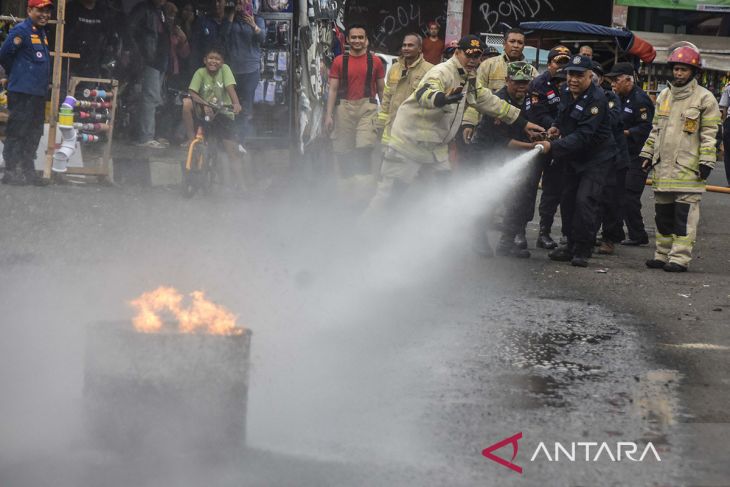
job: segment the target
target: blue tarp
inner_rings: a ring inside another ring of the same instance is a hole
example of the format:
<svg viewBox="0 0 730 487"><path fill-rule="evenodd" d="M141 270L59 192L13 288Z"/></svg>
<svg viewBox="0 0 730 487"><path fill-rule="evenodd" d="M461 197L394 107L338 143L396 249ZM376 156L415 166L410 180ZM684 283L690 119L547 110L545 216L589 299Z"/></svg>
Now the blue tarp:
<svg viewBox="0 0 730 487"><path fill-rule="evenodd" d="M558 32L562 32L619 38L630 38L634 35L630 31L621 29L611 28L595 24L575 21L547 21L543 22L524 22L520 23L520 28L524 30L542 30Z"/></svg>

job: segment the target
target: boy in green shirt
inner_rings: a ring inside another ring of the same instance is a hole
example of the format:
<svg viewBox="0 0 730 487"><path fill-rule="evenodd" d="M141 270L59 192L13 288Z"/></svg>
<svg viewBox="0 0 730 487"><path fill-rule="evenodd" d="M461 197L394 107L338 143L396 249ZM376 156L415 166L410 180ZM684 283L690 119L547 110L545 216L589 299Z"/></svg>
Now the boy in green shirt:
<svg viewBox="0 0 730 487"><path fill-rule="evenodd" d="M235 90L236 82L229 66L224 63L224 55L219 48L213 47L208 50L204 58L204 67L200 68L194 73L188 89L190 97L183 99L183 120L188 140L184 145L187 146L195 137L194 113L196 104L201 107L205 116L210 117L212 121L208 125L206 129L209 135L213 135L222 141L236 178L242 182L242 171L243 161L237 150L237 144L235 137L234 117L241 112L241 106ZM219 106L217 115L213 118L214 112L210 104Z"/></svg>

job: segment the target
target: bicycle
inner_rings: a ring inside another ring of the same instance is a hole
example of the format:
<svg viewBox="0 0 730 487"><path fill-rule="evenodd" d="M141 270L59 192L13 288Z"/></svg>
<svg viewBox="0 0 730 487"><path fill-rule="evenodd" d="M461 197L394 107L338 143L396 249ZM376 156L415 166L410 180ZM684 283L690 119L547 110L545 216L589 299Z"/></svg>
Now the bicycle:
<svg viewBox="0 0 730 487"><path fill-rule="evenodd" d="M210 194L218 166L218 139L210 134L206 135L215 118L220 112L231 108L231 105L227 105L193 102L195 107L201 105L209 107L212 111L211 115L196 116L200 122L194 138L189 145L185 161L181 163L182 173L182 193L184 198L190 198L199 190L205 195ZM193 113L197 115L197 109Z"/></svg>

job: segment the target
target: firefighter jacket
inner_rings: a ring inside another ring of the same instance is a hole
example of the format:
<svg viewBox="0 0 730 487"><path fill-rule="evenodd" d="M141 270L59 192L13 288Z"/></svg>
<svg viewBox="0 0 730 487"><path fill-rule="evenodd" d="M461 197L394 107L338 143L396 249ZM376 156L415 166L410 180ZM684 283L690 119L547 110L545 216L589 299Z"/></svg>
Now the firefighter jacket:
<svg viewBox="0 0 730 487"><path fill-rule="evenodd" d="M713 168L716 160L716 136L721 118L718 104L711 92L700 86L695 79L684 86L678 87L670 85L659 94L652 129L639 157L651 160L653 185L654 191L666 191L699 193L705 191L705 181L699 178L699 165L703 164Z"/></svg>
<svg viewBox="0 0 730 487"><path fill-rule="evenodd" d="M473 77L469 77L455 56L446 61L433 67L425 74L416 91L409 96L401 106L394 120L388 145L392 149L417 162L426 163L444 162L448 160L448 143L454 138L460 127L464 111L467 106L472 106L479 112L498 118L508 124L516 123L523 127L527 122L520 114L520 110L496 96ZM459 102L438 107L434 105L436 95L460 87L465 95Z"/></svg>
<svg viewBox="0 0 730 487"><path fill-rule="evenodd" d="M505 54L499 56L495 56L484 61L480 64L477 73L477 81L494 92L498 91L506 85L507 69L508 63L511 62ZM463 125L467 125L476 126L479 121L479 115L476 110L469 108L465 112ZM537 77L540 73L531 65L533 78ZM521 60L524 61L524 55Z"/></svg>
<svg viewBox="0 0 730 487"><path fill-rule="evenodd" d="M392 125L396 113L401 104L415 91L423 77L433 66L420 55L411 66L407 67L402 57L397 60L390 69L386 79L380 111L376 122L377 128L383 130L383 143L387 143Z"/></svg>

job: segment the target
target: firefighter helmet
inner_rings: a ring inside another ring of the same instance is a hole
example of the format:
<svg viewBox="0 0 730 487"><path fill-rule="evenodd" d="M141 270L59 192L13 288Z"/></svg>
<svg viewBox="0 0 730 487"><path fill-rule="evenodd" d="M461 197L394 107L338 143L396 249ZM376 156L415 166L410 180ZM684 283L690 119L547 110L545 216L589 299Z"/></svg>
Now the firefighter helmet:
<svg viewBox="0 0 730 487"><path fill-rule="evenodd" d="M688 46L681 46L670 53L667 63L670 65L679 64L684 64L699 70L702 65L701 57L699 51Z"/></svg>

